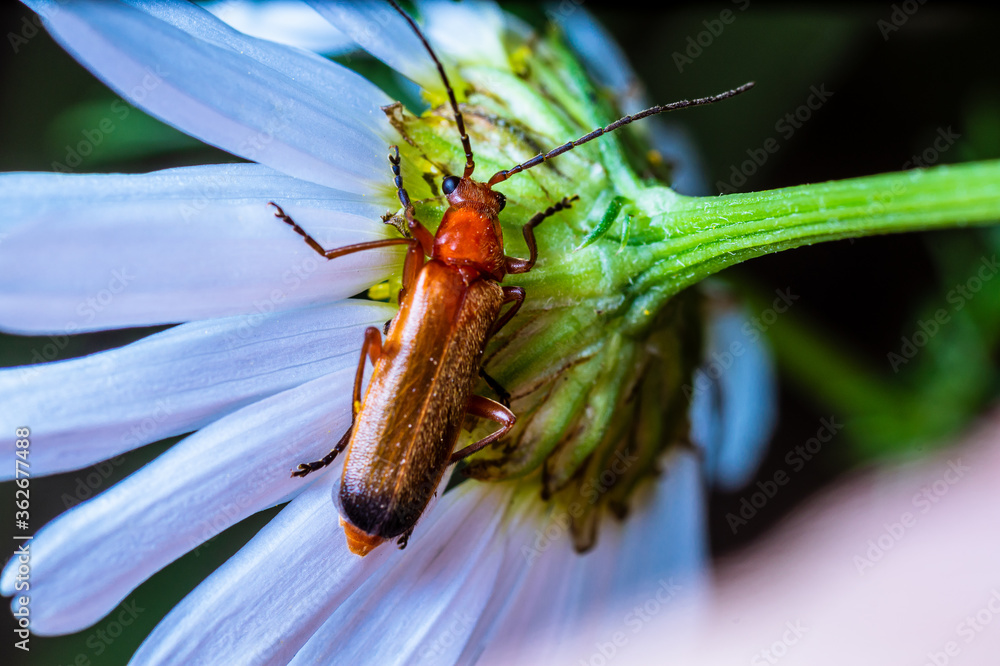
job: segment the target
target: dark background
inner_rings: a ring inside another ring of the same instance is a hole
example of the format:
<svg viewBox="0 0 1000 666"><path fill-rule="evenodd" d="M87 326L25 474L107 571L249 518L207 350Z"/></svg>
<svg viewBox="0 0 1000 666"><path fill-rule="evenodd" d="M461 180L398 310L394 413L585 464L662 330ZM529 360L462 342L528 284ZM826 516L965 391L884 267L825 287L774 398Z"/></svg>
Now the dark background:
<svg viewBox="0 0 1000 666"><path fill-rule="evenodd" d="M722 2L639 14L587 3L623 46L655 102L712 94L751 79L759 82L735 118L723 105L688 112L680 119L700 148L708 185L729 180L732 168L774 136L781 147L738 190L750 191L895 171L932 144L940 129L951 128L961 136L937 161L944 164L1000 157L1000 58L995 43L999 14L967 6L903 3L801 9L774 4ZM996 235L978 229L872 238L824 244L757 259L722 276L747 297L750 312L762 310L776 289L789 289L801 298L768 330L776 347L780 381L780 418L767 460L749 489L712 495L710 520L713 552L721 556L765 533L779 519L837 477L884 457L921 455L952 438L992 405L997 392L996 350L1000 284L987 286L963 321L937 337L897 375L886 359L929 313L944 305L947 292L997 249ZM0 19L0 78L4 102L0 107L0 170L48 170L96 119L107 115L116 97L39 31L14 51L8 34L26 34L28 10L4 5ZM165 612L268 521L274 511L253 517L153 577L131 596L144 611L118 638L107 637L108 619L75 636L32 640L31 664L71 663L79 654L94 664L123 664ZM142 171L227 158L134 110L81 166L80 171ZM726 519L754 491L754 483L789 467L785 455L815 435L823 418L833 416L848 425L734 534ZM32 480L32 524L38 527L66 509L84 472ZM790 138L780 135L774 124L806 102L812 85L834 93ZM59 359L123 344L149 331L121 331L74 337ZM679 72L674 59L726 9L735 18ZM110 486L169 446L168 442L152 445L115 461L100 489ZM0 366L27 363L39 339L0 336ZM893 408L874 413L844 397L874 388L887 388ZM825 359L848 359L857 372L825 377L809 370ZM540 9L525 4L513 10L538 25L545 19ZM10 647L10 615L2 612L0 655ZM10 503L3 501L3 525L12 523ZM10 483L0 493L13 496Z"/></svg>

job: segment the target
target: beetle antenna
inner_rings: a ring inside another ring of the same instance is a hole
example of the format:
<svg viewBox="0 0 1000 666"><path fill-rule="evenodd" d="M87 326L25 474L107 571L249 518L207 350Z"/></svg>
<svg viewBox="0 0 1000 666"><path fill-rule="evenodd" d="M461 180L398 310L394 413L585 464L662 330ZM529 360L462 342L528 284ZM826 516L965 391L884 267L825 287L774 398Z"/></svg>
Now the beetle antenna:
<svg viewBox="0 0 1000 666"><path fill-rule="evenodd" d="M502 170L493 175L487 183L490 187L506 180L511 176L538 165L585 143L633 122L654 115L679 109L710 104L735 96L752 88L756 84L751 81L731 90L712 96L689 100L683 100L664 105L655 106L634 114L619 119L605 127L596 129L580 138L562 145L544 154L540 154L508 170Z"/></svg>
<svg viewBox="0 0 1000 666"><path fill-rule="evenodd" d="M438 70L447 92L454 114L455 121L459 132L466 157L466 163L463 177L468 178L472 175L475 165L469 137L466 131L463 117L459 109L455 95L443 66L429 43L413 19L393 0L387 0L392 6L408 23L414 32L423 44L433 60Z"/></svg>

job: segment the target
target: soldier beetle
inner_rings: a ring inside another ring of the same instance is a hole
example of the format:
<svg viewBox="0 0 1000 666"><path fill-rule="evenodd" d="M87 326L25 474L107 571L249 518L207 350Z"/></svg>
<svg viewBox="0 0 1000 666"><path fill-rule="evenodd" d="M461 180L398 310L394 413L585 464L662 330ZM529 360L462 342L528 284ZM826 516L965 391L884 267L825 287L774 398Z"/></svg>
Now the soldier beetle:
<svg viewBox="0 0 1000 666"><path fill-rule="evenodd" d="M300 465L291 475L301 477L326 466L347 450L340 487L334 494L350 550L362 557L386 540L396 539L402 549L449 466L502 438L516 423L504 390L482 370L481 359L488 339L514 317L526 297L522 287L500 285L506 275L530 272L538 256L534 230L544 219L570 207L577 196L567 197L531 218L521 229L530 254L527 259L506 257L499 216L507 201L494 187L506 179L639 119L672 110L716 102L749 90L753 82L714 96L653 107L621 119L506 170L499 171L484 182L472 179L475 163L464 119L443 66L418 26L393 0L388 1L417 34L436 66L445 87L466 158L463 176L446 175L441 188L450 205L434 235L417 218L402 180L398 147L390 147L389 162L409 235L326 250L272 201L276 216L293 228L314 250L329 260L356 252L393 245L407 245L397 314L390 324L384 341L378 327L366 329L353 389L352 425L325 458ZM459 450L453 450L466 414L494 421L501 427L490 435ZM501 403L472 393L479 375L500 395ZM366 357L374 364L363 402L361 394Z"/></svg>

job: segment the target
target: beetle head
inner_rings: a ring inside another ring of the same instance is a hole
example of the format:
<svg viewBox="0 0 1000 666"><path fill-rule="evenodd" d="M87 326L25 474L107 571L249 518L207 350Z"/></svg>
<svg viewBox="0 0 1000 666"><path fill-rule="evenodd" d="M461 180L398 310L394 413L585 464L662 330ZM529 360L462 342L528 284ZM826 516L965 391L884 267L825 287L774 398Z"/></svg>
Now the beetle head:
<svg viewBox="0 0 1000 666"><path fill-rule="evenodd" d="M448 176L443 179L442 190L452 207L458 208L465 207L473 207L491 218L495 218L506 205L506 197L501 193L492 189L488 184L476 181L471 178L454 176Z"/></svg>

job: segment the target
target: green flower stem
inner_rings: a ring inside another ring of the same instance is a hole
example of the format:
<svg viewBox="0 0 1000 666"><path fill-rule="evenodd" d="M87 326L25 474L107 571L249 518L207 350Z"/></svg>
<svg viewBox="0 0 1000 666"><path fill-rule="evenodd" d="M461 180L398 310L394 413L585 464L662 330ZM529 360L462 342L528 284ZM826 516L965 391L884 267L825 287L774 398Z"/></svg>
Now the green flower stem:
<svg viewBox="0 0 1000 666"><path fill-rule="evenodd" d="M873 176L752 193L700 198L677 197L670 191L668 209L652 214L651 227L662 229L668 238L655 244L655 264L642 274L634 277L629 291L638 294L625 325L640 329L674 294L712 274L753 257L823 241L887 233L954 227L1000 220L1000 160Z"/></svg>

